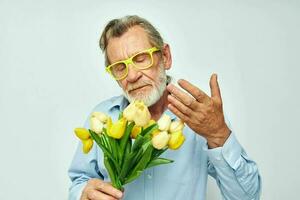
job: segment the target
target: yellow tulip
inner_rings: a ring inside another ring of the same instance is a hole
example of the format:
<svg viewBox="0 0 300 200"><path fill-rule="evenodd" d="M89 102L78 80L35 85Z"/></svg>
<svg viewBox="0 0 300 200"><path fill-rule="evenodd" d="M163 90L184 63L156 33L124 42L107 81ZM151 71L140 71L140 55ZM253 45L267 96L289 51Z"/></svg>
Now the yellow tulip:
<svg viewBox="0 0 300 200"><path fill-rule="evenodd" d="M76 136L82 141L83 147L82 146L84 154L85 153L88 153L92 147L93 145L93 140L91 138L88 130L84 128L75 128L74 133L75 131Z"/></svg>
<svg viewBox="0 0 300 200"><path fill-rule="evenodd" d="M170 139L168 143L168 147L171 149L175 150L179 148L183 143L185 141L185 137L182 133L181 131L177 131L179 132L174 132L170 134L170 136L171 134Z"/></svg>
<svg viewBox="0 0 300 200"><path fill-rule="evenodd" d="M136 138L139 133L140 135L141 129L141 127L136 125L135 125L132 130L131 133L131 138L135 138L134 139Z"/></svg>
<svg viewBox="0 0 300 200"><path fill-rule="evenodd" d="M111 117L108 117L106 124L106 128L108 129L111 128L112 124L112 120Z"/></svg>
<svg viewBox="0 0 300 200"><path fill-rule="evenodd" d="M166 132L168 131L163 131L158 133L157 134L156 132L152 138L152 144L154 148L158 149L162 149L168 145L168 142L170 138L170 135Z"/></svg>
<svg viewBox="0 0 300 200"><path fill-rule="evenodd" d="M96 133L99 134L101 133L104 125L103 124L99 119L95 117L91 117L90 120L90 129Z"/></svg>
<svg viewBox="0 0 300 200"><path fill-rule="evenodd" d="M164 131L168 131L171 123L171 119L170 116L169 116L165 114L157 121L159 122L157 122L159 130Z"/></svg>
<svg viewBox="0 0 300 200"><path fill-rule="evenodd" d="M151 118L151 115L147 107L144 103L143 101L135 100L126 107L123 112L123 117L124 117L129 121L134 121L137 126L143 126L147 125Z"/></svg>
<svg viewBox="0 0 300 200"><path fill-rule="evenodd" d="M90 138L90 135L88 130L84 128L75 128L75 129L74 131L77 137L82 140L85 140Z"/></svg>
<svg viewBox="0 0 300 200"><path fill-rule="evenodd" d="M108 117L105 113L99 112L93 112L91 115L91 117L95 117L96 118L103 123L107 123L106 122L108 118Z"/></svg>
<svg viewBox="0 0 300 200"><path fill-rule="evenodd" d="M93 141L90 137L90 139L84 140L82 140L83 146L83 152L86 154L90 151L93 146Z"/></svg>
<svg viewBox="0 0 300 200"><path fill-rule="evenodd" d="M107 134L111 137L118 139L119 139L123 136L125 131L126 125L127 120L124 118L122 118L117 121L118 122L113 123L109 128L108 126L108 130Z"/></svg>
<svg viewBox="0 0 300 200"><path fill-rule="evenodd" d="M171 122L169 129L170 134L171 133L175 132L182 131L184 127L184 123L180 120L176 120L176 121Z"/></svg>

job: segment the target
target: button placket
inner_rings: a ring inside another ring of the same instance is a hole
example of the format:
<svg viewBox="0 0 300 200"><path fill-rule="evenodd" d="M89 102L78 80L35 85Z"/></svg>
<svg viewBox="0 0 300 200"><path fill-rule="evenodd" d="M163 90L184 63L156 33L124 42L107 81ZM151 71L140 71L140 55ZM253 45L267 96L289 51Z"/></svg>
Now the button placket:
<svg viewBox="0 0 300 200"><path fill-rule="evenodd" d="M145 175L145 200L154 200L154 185L153 174L154 170L155 169L151 168L145 171L145 173L146 177Z"/></svg>

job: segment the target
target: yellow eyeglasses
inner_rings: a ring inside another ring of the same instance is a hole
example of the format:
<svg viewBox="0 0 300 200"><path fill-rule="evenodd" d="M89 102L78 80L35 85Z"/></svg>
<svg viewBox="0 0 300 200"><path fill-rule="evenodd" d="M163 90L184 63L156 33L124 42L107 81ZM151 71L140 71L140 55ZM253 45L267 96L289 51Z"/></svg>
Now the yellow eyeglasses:
<svg viewBox="0 0 300 200"><path fill-rule="evenodd" d="M106 71L112 75L116 80L120 80L125 78L128 74L128 65L131 64L137 69L141 69L141 70L149 68L153 65L153 53L159 51L160 49L156 47L152 47L152 48L147 49L140 52L136 54L125 60L119 61L116 62L106 67Z"/></svg>

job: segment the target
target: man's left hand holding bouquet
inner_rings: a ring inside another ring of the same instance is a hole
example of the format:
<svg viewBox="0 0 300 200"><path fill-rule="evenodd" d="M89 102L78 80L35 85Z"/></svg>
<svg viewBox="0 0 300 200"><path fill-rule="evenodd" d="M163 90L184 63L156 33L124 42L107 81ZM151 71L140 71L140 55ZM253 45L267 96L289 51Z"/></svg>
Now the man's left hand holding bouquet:
<svg viewBox="0 0 300 200"><path fill-rule="evenodd" d="M142 101L134 101L120 113L119 118L116 122L112 122L111 117L101 112L93 112L90 119L90 129L76 128L75 133L83 144L83 152L88 153L93 145L94 140L104 153L103 161L109 175L112 185L105 183L100 180L91 179L91 187L87 187L86 190L92 190L91 195L95 195L99 190L114 197L119 198L120 191L115 189L123 190L124 185L138 178L145 169L158 165L170 163L174 161L159 156L168 149L176 150L183 144L185 137L182 132L184 125L182 121L178 120L172 121L168 115L163 115L157 122L151 119L151 115L148 109ZM97 188L100 184L101 188Z"/></svg>

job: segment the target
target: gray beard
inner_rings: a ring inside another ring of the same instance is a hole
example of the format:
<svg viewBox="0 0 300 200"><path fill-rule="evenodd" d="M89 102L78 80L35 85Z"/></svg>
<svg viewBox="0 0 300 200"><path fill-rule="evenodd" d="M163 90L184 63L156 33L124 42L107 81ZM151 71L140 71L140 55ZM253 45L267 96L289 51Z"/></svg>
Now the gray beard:
<svg viewBox="0 0 300 200"><path fill-rule="evenodd" d="M163 66L158 66L160 67L159 76L155 82L155 84L153 88L145 95L144 93L140 93L134 96L129 95L129 93L128 92L123 90L123 93L124 95L130 103L135 100L140 100L144 102L147 107L151 106L157 102L162 96L166 88L167 84L167 76Z"/></svg>

